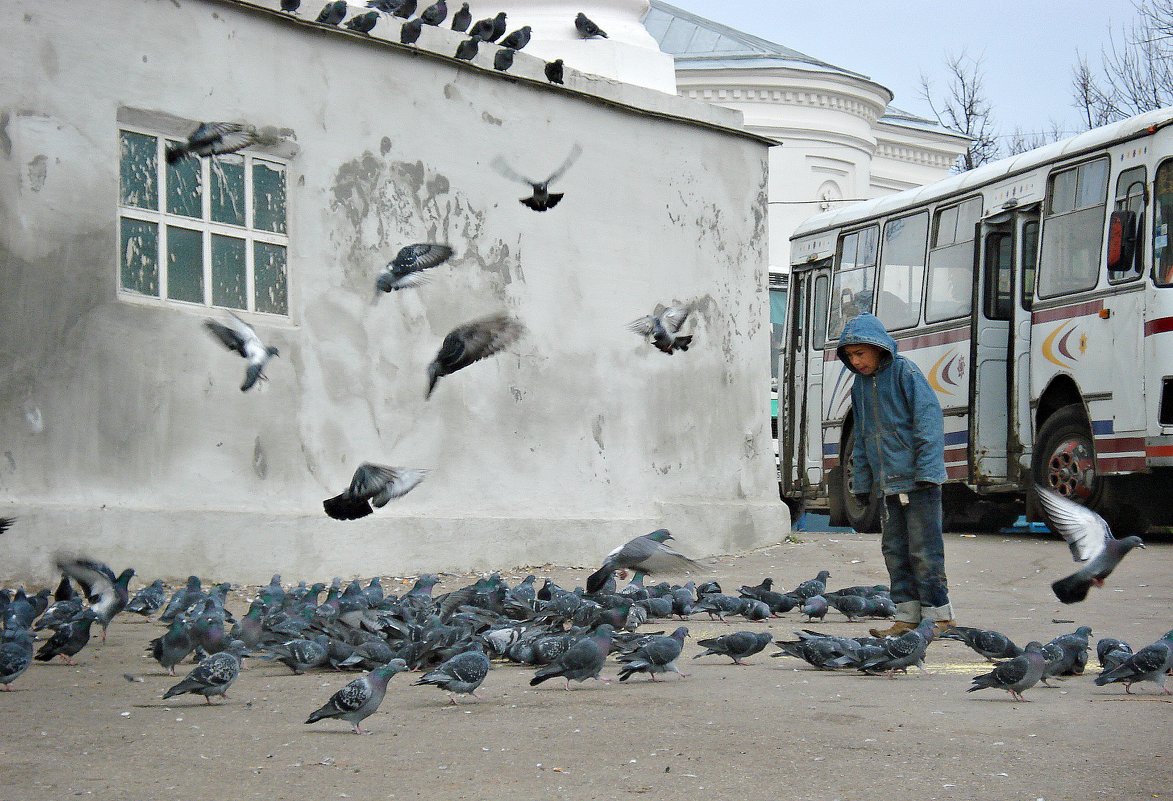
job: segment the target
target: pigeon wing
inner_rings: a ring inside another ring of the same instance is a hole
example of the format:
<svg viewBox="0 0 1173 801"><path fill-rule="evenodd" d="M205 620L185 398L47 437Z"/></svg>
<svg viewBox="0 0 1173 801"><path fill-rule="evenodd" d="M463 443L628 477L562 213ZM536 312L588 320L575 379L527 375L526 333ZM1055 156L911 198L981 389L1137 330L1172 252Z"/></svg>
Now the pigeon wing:
<svg viewBox="0 0 1173 801"><path fill-rule="evenodd" d="M538 183L514 171L505 161L502 156L497 156L492 160L491 165L494 170L507 179L526 185L533 186Z"/></svg>
<svg viewBox="0 0 1173 801"><path fill-rule="evenodd" d="M347 493L351 498L367 500L372 498L384 491L386 487L398 478L398 472L395 468L369 463L363 463L356 469Z"/></svg>
<svg viewBox="0 0 1173 801"><path fill-rule="evenodd" d="M426 470L409 468L392 468L393 477L386 483L381 491L372 497L371 501L374 506L380 508L384 506L391 500L404 496L423 480L427 472Z"/></svg>
<svg viewBox="0 0 1173 801"><path fill-rule="evenodd" d="M394 271L414 271L428 269L440 265L453 255L452 247L433 243L416 243L402 247L395 258L388 266Z"/></svg>
<svg viewBox="0 0 1173 801"><path fill-rule="evenodd" d="M237 353L243 357L247 357L245 350L245 341L239 337L233 329L216 321L208 319L204 323L206 329L224 345L228 349Z"/></svg>
<svg viewBox="0 0 1173 801"><path fill-rule="evenodd" d="M692 309L691 303L687 305L667 307L657 314L665 329L671 334L675 334L683 325L686 321Z"/></svg>
<svg viewBox="0 0 1173 801"><path fill-rule="evenodd" d="M1061 535L1067 542L1075 561L1086 562L1099 556L1104 550L1108 541L1114 539L1105 520L1094 511L1072 501L1047 488L1036 487L1038 496L1051 527Z"/></svg>
<svg viewBox="0 0 1173 801"><path fill-rule="evenodd" d="M575 143L563 163L547 178L545 183L548 184L558 179L572 166L582 153L582 148L580 144Z"/></svg>
<svg viewBox="0 0 1173 801"><path fill-rule="evenodd" d="M116 580L112 570L103 563L85 558L58 557L56 561L57 568L63 573L67 575L81 586L84 594L92 603L103 594L112 591Z"/></svg>
<svg viewBox="0 0 1173 801"><path fill-rule="evenodd" d="M641 335L646 336L651 335L654 329L655 319L652 315L647 315L633 321L626 325L627 329Z"/></svg>

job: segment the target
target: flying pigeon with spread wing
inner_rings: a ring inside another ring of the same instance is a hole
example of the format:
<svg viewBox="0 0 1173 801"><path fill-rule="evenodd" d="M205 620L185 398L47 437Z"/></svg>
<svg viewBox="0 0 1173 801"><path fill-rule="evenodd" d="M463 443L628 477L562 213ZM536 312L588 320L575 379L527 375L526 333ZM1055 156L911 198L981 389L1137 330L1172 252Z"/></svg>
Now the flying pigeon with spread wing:
<svg viewBox="0 0 1173 801"><path fill-rule="evenodd" d="M242 392L251 389L259 381L267 379L263 371L271 358L280 355L277 347L267 346L261 341L254 328L229 311L229 319L226 324L209 319L204 323L206 329L223 345L229 350L235 352L246 360L248 364L244 381L240 388Z"/></svg>
<svg viewBox="0 0 1173 801"><path fill-rule="evenodd" d="M471 322L457 327L446 336L438 353L428 367L429 384L425 397L429 399L440 377L449 375L510 346L520 338L525 329L521 323L504 314L499 314Z"/></svg>
<svg viewBox="0 0 1173 801"><path fill-rule="evenodd" d="M373 507L382 508L391 500L404 496L418 485L426 477L427 470L413 468L391 467L364 462L356 469L349 486L343 493L322 502L327 515L336 520L355 520L372 514Z"/></svg>
<svg viewBox="0 0 1173 801"><path fill-rule="evenodd" d="M560 178L572 166L582 153L582 146L575 142L564 162L543 181L535 181L516 172L499 156L492 161L492 167L501 175L510 180L532 187L532 195L519 199L519 202L535 211L543 212L556 206L564 197L564 193L553 193L549 191L549 185Z"/></svg>

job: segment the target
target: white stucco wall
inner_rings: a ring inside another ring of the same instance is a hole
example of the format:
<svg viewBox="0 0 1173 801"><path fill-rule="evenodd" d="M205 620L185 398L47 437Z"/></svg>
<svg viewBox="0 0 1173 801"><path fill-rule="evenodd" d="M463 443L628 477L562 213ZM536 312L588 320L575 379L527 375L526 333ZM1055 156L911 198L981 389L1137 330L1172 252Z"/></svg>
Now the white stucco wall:
<svg viewBox="0 0 1173 801"><path fill-rule="evenodd" d="M152 576L212 575L227 580L263 580L278 569L288 577L496 568L549 562L592 564L617 543L662 525L674 530L681 550L696 556L751 547L786 536L789 521L778 497L769 432L765 144L737 133L738 115L651 91L569 74L566 89L545 85L539 60L520 53L514 71L532 83L224 2L113 0L83 19L69 2L30 0L0 4L4 73L23 76L0 87L0 277L8 309L0 322L0 513L21 517L0 543L0 579L48 577L51 552L69 547ZM118 116L129 108L194 120L244 120L289 131L290 320L246 316L281 353L262 392L240 393L243 362L214 344L200 326L210 309L119 300L117 288ZM501 309L520 317L530 333L508 352L441 380L431 401L424 402L425 368L453 326ZM432 469L424 485L365 520L344 524L324 517L321 500L340 491L363 460ZM426 239L449 242L457 255L422 287L371 301L373 276L401 245ZM694 349L666 358L624 328L627 322L672 299L700 301ZM544 215L516 202L525 192L488 168L502 154L519 170L541 174L559 164L574 141L585 153L561 184L567 199ZM454 52L458 35L431 29L420 45ZM398 42L398 24L383 21L375 32ZM704 126L662 115L698 116ZM476 63L492 64L487 46Z"/></svg>

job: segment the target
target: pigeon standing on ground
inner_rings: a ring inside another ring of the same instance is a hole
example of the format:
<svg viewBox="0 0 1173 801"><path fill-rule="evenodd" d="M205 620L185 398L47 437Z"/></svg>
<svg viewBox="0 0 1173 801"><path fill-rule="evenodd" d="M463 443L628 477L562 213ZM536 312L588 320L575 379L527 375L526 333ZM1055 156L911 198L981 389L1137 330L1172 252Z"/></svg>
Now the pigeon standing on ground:
<svg viewBox="0 0 1173 801"><path fill-rule="evenodd" d="M10 691L12 683L27 670L33 661L34 639L32 632L25 628L13 628L4 630L0 637L0 683L5 691Z"/></svg>
<svg viewBox="0 0 1173 801"><path fill-rule="evenodd" d="M35 655L35 660L47 662L57 656L62 656L66 664L71 665L77 664L71 658L80 652L88 643L90 639L92 623L98 618L91 608L82 612L76 619L58 629L49 640L42 645Z"/></svg>
<svg viewBox="0 0 1173 801"><path fill-rule="evenodd" d="M382 508L391 500L404 496L424 480L427 471L413 468L391 467L364 462L356 469L349 486L343 493L323 501L324 509L329 517L339 520L354 520L373 514L373 507Z"/></svg>
<svg viewBox="0 0 1173 801"><path fill-rule="evenodd" d="M227 650L206 657L181 681L167 690L163 695L164 699L187 693L204 695L206 704L211 705L211 696L218 695L227 698L227 691L239 676L241 657L248 655L243 642L233 641Z"/></svg>
<svg viewBox="0 0 1173 801"><path fill-rule="evenodd" d="M448 11L445 0L437 0L439 1L429 6L422 11L420 15L420 20L427 25L437 26L443 23L444 19L447 17Z"/></svg>
<svg viewBox="0 0 1173 801"><path fill-rule="evenodd" d="M821 570L814 579L807 580L799 584L793 592L800 599L805 600L816 595L822 595L826 590L826 580L832 575L826 570Z"/></svg>
<svg viewBox="0 0 1173 801"><path fill-rule="evenodd" d="M685 639L688 634L688 627L680 626L669 636L656 635L651 637L632 652L623 655L618 659L622 664L619 674L619 682L625 682L633 673L646 672L652 681L657 681L655 674L673 672L684 678L688 677L676 666L676 660L680 657Z"/></svg>
<svg viewBox="0 0 1173 801"><path fill-rule="evenodd" d="M226 325L210 319L205 320L204 327L228 350L235 352L246 360L248 364L244 381L240 388L242 392L247 391L261 380L267 380L264 370L271 358L280 355L277 347L267 346L261 341L254 328L229 311L229 319Z"/></svg>
<svg viewBox="0 0 1173 801"><path fill-rule="evenodd" d="M973 678L973 684L966 692L973 692L986 688L1005 689L1017 701L1029 701L1021 693L1038 683L1042 677L1046 666L1046 660L1042 653L1042 645L1035 640L1027 644L1022 654L997 664L991 672Z"/></svg>
<svg viewBox="0 0 1173 801"><path fill-rule="evenodd" d="M594 38L608 38L606 33L583 13L579 12L574 20L575 27L581 38L587 39Z"/></svg>
<svg viewBox="0 0 1173 801"><path fill-rule="evenodd" d="M96 620L102 627L102 641L106 641L106 633L110 623L116 615L125 609L129 601L128 583L136 572L131 568L124 569L116 578L109 565L85 558L58 557L56 564L58 569L78 583L90 604Z"/></svg>
<svg viewBox="0 0 1173 801"><path fill-rule="evenodd" d="M926 651L935 634L935 623L931 620L923 620L917 628L895 637L889 637L881 642L882 653L868 659L860 666L860 670L867 673L884 672L892 678L898 669L907 672L908 667L915 666L924 674L930 673L924 667L923 662Z"/></svg>
<svg viewBox="0 0 1173 801"><path fill-rule="evenodd" d="M571 680L581 682L591 678L608 683L609 679L599 678L611 645L614 628L609 624L602 624L593 632L579 639L555 661L537 671L530 681L530 686L535 686L551 678L564 677L568 691Z"/></svg>
<svg viewBox="0 0 1173 801"><path fill-rule="evenodd" d="M173 164L188 156L204 157L234 153L258 142L258 134L253 126L230 122L203 122L188 137L186 141L168 145L165 152L165 157L168 164ZM345 16L345 1L342 0L343 14Z"/></svg>
<svg viewBox="0 0 1173 801"><path fill-rule="evenodd" d="M564 193L550 193L549 184L560 178L574 163L582 153L582 146L575 142L563 163L543 181L535 181L516 172L499 156L493 159L492 166L501 175L510 180L529 185L532 189L532 195L519 199L519 202L535 211L543 212L556 206L564 196Z"/></svg>
<svg viewBox="0 0 1173 801"><path fill-rule="evenodd" d="M940 639L957 640L963 642L976 652L991 662L998 660L1015 658L1023 653L1023 649L1014 644L1007 636L997 631L961 626L954 626L939 636Z"/></svg>
<svg viewBox="0 0 1173 801"><path fill-rule="evenodd" d="M514 60L514 55L516 51L512 49L503 47L494 54L494 69L502 72L506 71L512 67Z"/></svg>
<svg viewBox="0 0 1173 801"><path fill-rule="evenodd" d="M699 640L697 644L706 647L705 651L692 657L694 659L710 655L722 655L730 657L736 665L746 665L742 660L761 651L773 641L773 635L769 632L738 631L713 638Z"/></svg>
<svg viewBox="0 0 1173 801"><path fill-rule="evenodd" d="M451 29L458 32L466 32L471 24L472 18L468 2L464 2L459 10L454 13L451 22Z"/></svg>
<svg viewBox="0 0 1173 801"><path fill-rule="evenodd" d="M522 49L530 42L532 35L532 30L531 26L526 25L512 32L499 43L501 47L516 50Z"/></svg>
<svg viewBox="0 0 1173 801"><path fill-rule="evenodd" d="M379 291L386 293L410 287L417 287L428 280L422 271L441 265L453 255L453 249L446 245L434 243L417 243L403 247L378 276L376 283L376 299Z"/></svg>
<svg viewBox="0 0 1173 801"><path fill-rule="evenodd" d="M614 571L622 569L638 570L649 575L665 571L698 570L702 569L702 565L667 546L664 542L675 538L665 529L660 529L648 534L637 537L611 551L605 558L601 567L587 578L587 593L597 593Z"/></svg>
<svg viewBox="0 0 1173 801"><path fill-rule="evenodd" d="M1049 489L1037 486L1036 490L1051 528L1060 533L1067 542L1075 561L1087 563L1078 572L1052 583L1052 588L1059 600L1066 604L1076 603L1085 599L1091 586L1102 587L1105 580L1129 551L1136 547L1145 548L1140 537L1130 536L1117 540L1113 535L1106 521L1095 512Z"/></svg>
<svg viewBox="0 0 1173 801"><path fill-rule="evenodd" d="M525 330L521 323L504 314L499 314L471 322L457 327L446 336L436 356L428 367L429 385L424 399L430 398L439 379L456 372L480 360L507 348L519 339Z"/></svg>
<svg viewBox="0 0 1173 801"><path fill-rule="evenodd" d="M148 617L163 606L166 600L166 596L163 579L156 579L152 584L139 590L136 594L127 604L126 611Z"/></svg>
<svg viewBox="0 0 1173 801"><path fill-rule="evenodd" d="M345 28L364 34L368 34L374 29L380 14L376 11L371 11L364 14L357 15L349 20L345 24Z"/></svg>
<svg viewBox="0 0 1173 801"><path fill-rule="evenodd" d="M177 619L172 621L167 631L161 636L150 641L148 649L154 659L167 670L168 675L175 676L175 665L179 664L195 647L187 623L181 620Z"/></svg>
<svg viewBox="0 0 1173 801"><path fill-rule="evenodd" d="M482 40L480 36L474 34L467 40L461 42L458 46L455 55L455 59L470 61L475 58L478 53L479 44Z"/></svg>
<svg viewBox="0 0 1173 801"><path fill-rule="evenodd" d="M334 2L328 2L321 11L315 21L322 24L336 26L344 19L347 12L347 4L346 0L334 0Z"/></svg>
<svg viewBox="0 0 1173 801"><path fill-rule="evenodd" d="M1109 671L1117 667L1134 654L1132 647L1126 642L1113 638L1101 638L1097 643L1096 652L1098 661L1102 671Z"/></svg>
<svg viewBox="0 0 1173 801"><path fill-rule="evenodd" d="M815 620L822 620L826 615L829 609L829 604L826 598L821 595L815 595L808 598L804 601L800 611L807 616L807 622L811 622Z"/></svg>
<svg viewBox="0 0 1173 801"><path fill-rule="evenodd" d="M1097 686L1118 682L1125 684L1126 693L1131 693L1131 685L1140 681L1154 681L1165 695L1173 695L1173 691L1166 687L1167 675L1173 667L1173 630L1169 630L1162 639L1142 649L1126 659L1116 667L1101 673L1094 681Z"/></svg>
<svg viewBox="0 0 1173 801"><path fill-rule="evenodd" d="M560 85L564 83L564 60L560 58L546 63L544 67L544 73L548 81L555 83Z"/></svg>
<svg viewBox="0 0 1173 801"><path fill-rule="evenodd" d="M472 695L480 699L475 690L482 684L486 677L490 667L489 659L478 647L455 655L436 668L426 673L412 685L434 685L449 693L449 700L452 705L457 705L456 695Z"/></svg>
<svg viewBox="0 0 1173 801"><path fill-rule="evenodd" d="M331 696L327 703L309 715L305 723L310 724L329 718L336 718L351 723L353 732L357 734L368 733L361 728L361 722L375 712L383 700L390 680L394 675L408 669L405 660L397 658L373 670L368 674L352 681Z"/></svg>
<svg viewBox="0 0 1173 801"><path fill-rule="evenodd" d="M657 349L671 356L676 350L687 351L693 339L691 335L682 336L677 334L687 321L694 307L692 303L668 306L658 303L651 314L635 320L628 324L628 329L648 339Z"/></svg>

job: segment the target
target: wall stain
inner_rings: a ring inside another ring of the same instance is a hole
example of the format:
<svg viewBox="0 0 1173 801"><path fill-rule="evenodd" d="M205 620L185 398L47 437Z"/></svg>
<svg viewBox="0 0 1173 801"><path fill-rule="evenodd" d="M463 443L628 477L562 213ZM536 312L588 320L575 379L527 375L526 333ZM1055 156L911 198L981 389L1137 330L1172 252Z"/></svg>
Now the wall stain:
<svg viewBox="0 0 1173 801"><path fill-rule="evenodd" d="M261 442L259 434L255 439L253 459L253 468L254 472L259 478L264 479L267 477L268 469L267 457Z"/></svg>
<svg viewBox="0 0 1173 801"><path fill-rule="evenodd" d="M5 158L10 158L12 151L12 141L9 135L8 130L11 120L11 113L6 110L0 113L0 150Z"/></svg>
<svg viewBox="0 0 1173 801"><path fill-rule="evenodd" d="M503 124L503 120L491 114L487 111L484 112L482 112L482 120L487 123L497 126L501 126Z"/></svg>
<svg viewBox="0 0 1173 801"><path fill-rule="evenodd" d="M33 158L28 164L26 169L29 183L29 188L34 192L38 192L42 190L47 178L47 164L48 160L46 156L42 154Z"/></svg>
<svg viewBox="0 0 1173 801"><path fill-rule="evenodd" d="M381 155L386 156L390 151L392 147L392 143L389 137L383 136L380 142L380 151Z"/></svg>

